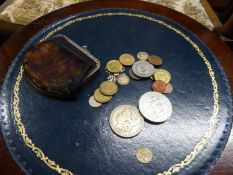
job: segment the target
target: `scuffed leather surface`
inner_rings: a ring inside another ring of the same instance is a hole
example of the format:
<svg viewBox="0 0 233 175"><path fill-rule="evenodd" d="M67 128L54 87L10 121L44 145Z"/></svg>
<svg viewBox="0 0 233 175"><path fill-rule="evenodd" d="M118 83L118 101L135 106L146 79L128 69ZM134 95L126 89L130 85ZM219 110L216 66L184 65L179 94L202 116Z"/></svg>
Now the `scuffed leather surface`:
<svg viewBox="0 0 233 175"><path fill-rule="evenodd" d="M89 107L88 100L95 90L107 75L102 65L100 75L83 90L76 101L66 102L43 96L30 86L24 76L21 82L20 89L20 113L28 135L38 147L42 149L49 158L55 161L61 166L70 170L76 174L83 175L131 175L135 174L150 175L165 171L172 165L181 161L192 151L194 146L199 142L208 128L211 115L213 111L213 92L210 77L205 63L190 45L182 38L172 31L158 24L134 17L120 16L95 18L91 20L79 22L65 28L57 33L66 35L80 45L87 45L89 50L105 65L109 59L117 59L120 54L127 52L135 55L142 50L152 54L156 54L162 57L164 61L163 67L171 73L174 92L167 96L171 101L173 108L173 115L167 122L157 125L145 123L145 127L139 135L130 139L124 139L117 136L111 131L108 121L111 111L119 105L126 104L137 106L140 96L151 89L151 80L143 81L131 81L128 86L120 86L119 91L113 98L111 102L96 109ZM181 26L161 16L140 11L121 9L104 9L97 11L83 13L52 25L35 36L26 44L13 63L8 73L1 92L1 125L4 138L13 157L27 174L40 175L52 175L57 173L49 168L40 160L34 154L23 142L17 130L12 112L13 89L18 72L23 60L22 55L28 47L39 40L46 34L57 26L78 16L84 16L98 13L120 11L147 15L166 22L180 30L191 38L203 51L210 62L215 74L218 85L220 104L219 119L211 139L207 145L191 164L176 174L206 174L215 163L226 143L230 131L232 119L232 107L229 86L221 67L212 52L193 34ZM152 163L144 165L139 163L135 156L135 149L141 145L150 147L154 155Z"/></svg>

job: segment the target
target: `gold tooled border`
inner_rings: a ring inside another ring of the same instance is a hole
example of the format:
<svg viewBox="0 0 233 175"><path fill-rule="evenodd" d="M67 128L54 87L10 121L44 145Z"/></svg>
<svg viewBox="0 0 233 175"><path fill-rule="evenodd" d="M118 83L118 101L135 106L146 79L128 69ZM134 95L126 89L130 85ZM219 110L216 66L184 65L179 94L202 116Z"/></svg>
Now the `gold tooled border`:
<svg viewBox="0 0 233 175"><path fill-rule="evenodd" d="M71 20L60 26L55 29L46 35L41 41L46 40L57 32L70 25L79 21L88 20L100 17L107 16L125 16L136 17L142 19L148 20L159 24L173 31L185 39L194 48L205 63L208 69L210 77L212 82L213 90L214 108L213 113L210 119L208 129L202 138L195 146L192 152L188 155L187 155L185 159L180 162L175 164L165 171L156 175L170 175L181 170L181 169L190 164L205 146L208 142L211 137L218 118L217 116L219 111L219 98L218 85L215 78L215 74L212 68L210 63L202 51L197 44L193 42L190 38L179 30L169 24L157 19L139 14L128 13L120 12L115 13L103 13L82 17L78 17L75 19ZM21 67L14 87L14 91L13 108L14 116L18 129L19 133L22 137L23 140L27 147L31 149L40 160L44 162L47 166L55 171L60 174L65 175L74 175L71 171L63 168L54 161L48 158L43 152L40 148L34 145L32 141L27 134L23 123L22 122L19 110L19 96L20 82L23 76L24 71L22 65Z"/></svg>

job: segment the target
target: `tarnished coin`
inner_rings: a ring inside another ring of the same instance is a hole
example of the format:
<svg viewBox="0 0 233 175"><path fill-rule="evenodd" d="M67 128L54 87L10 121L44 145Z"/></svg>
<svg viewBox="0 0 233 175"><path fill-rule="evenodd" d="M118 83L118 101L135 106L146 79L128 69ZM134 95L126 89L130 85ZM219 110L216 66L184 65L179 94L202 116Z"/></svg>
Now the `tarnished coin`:
<svg viewBox="0 0 233 175"><path fill-rule="evenodd" d="M94 96L91 96L89 99L89 105L92 107L96 108L101 106L103 104L98 102L94 99Z"/></svg>
<svg viewBox="0 0 233 175"><path fill-rule="evenodd" d="M121 72L121 71L123 68L122 64L117 60L111 60L107 63L106 67L109 72L116 73Z"/></svg>
<svg viewBox="0 0 233 175"><path fill-rule="evenodd" d="M167 93L172 93L173 91L173 87L169 82L166 86L165 91L164 89L164 93L169 94Z"/></svg>
<svg viewBox="0 0 233 175"><path fill-rule="evenodd" d="M97 102L101 103L105 103L109 102L112 98L112 96L107 96L101 93L99 88L95 90L94 94L94 98Z"/></svg>
<svg viewBox="0 0 233 175"><path fill-rule="evenodd" d="M148 57L148 59L149 63L154 64L152 65L158 66L162 65L163 61L160 57L155 55L152 55Z"/></svg>
<svg viewBox="0 0 233 175"><path fill-rule="evenodd" d="M129 54L122 54L119 59L121 64L126 65L124 66L129 66L133 65L133 64L135 61L135 59L133 55Z"/></svg>
<svg viewBox="0 0 233 175"><path fill-rule="evenodd" d="M139 104L139 108L142 115L147 119L152 122L158 122L158 123L166 121L171 116L172 112L172 105L169 99L164 95L158 92L147 92L140 97Z"/></svg>
<svg viewBox="0 0 233 175"><path fill-rule="evenodd" d="M110 96L114 95L118 91L118 87L117 87L116 83L109 81L105 81L101 83L100 88L100 92L105 95Z"/></svg>
<svg viewBox="0 0 233 175"><path fill-rule="evenodd" d="M171 75L170 74L167 70L163 69L156 69L156 71L154 73L154 79L157 80L163 80L161 81L165 82L165 84L169 83L171 79Z"/></svg>
<svg viewBox="0 0 233 175"><path fill-rule="evenodd" d="M123 85L128 85L130 81L130 79L127 75L123 74L122 74L118 76L117 79L118 84Z"/></svg>
<svg viewBox="0 0 233 175"><path fill-rule="evenodd" d="M166 86L166 85L163 81L159 80L155 81L152 85L152 87L153 91L160 92L160 93L164 93Z"/></svg>
<svg viewBox="0 0 233 175"><path fill-rule="evenodd" d="M140 80L141 78L137 76L133 73L132 69L129 70L129 75L132 79L136 80Z"/></svg>
<svg viewBox="0 0 233 175"><path fill-rule="evenodd" d="M143 60L146 61L148 59L149 55L148 53L141 51L143 52L138 52L137 57L139 60Z"/></svg>
<svg viewBox="0 0 233 175"><path fill-rule="evenodd" d="M123 105L116 107L112 112L110 116L109 122L113 132L122 137L124 137L128 138L133 137L139 134L142 130L144 126L144 120L139 111L138 108L135 107L130 105Z"/></svg>
<svg viewBox="0 0 233 175"><path fill-rule="evenodd" d="M134 63L132 67L133 73L138 76L144 78L145 78L149 77L153 75L155 70L154 66L146 61L138 61Z"/></svg>
<svg viewBox="0 0 233 175"><path fill-rule="evenodd" d="M151 161L153 157L153 153L152 153L151 149L150 149L147 147L139 147L138 149L137 147L136 153L136 157L138 161L144 164L149 163Z"/></svg>

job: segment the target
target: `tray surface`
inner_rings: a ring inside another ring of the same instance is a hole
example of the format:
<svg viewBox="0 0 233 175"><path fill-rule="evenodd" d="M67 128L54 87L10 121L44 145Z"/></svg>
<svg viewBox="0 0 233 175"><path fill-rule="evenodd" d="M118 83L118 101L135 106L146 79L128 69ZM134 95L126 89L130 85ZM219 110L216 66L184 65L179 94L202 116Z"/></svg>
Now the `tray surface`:
<svg viewBox="0 0 233 175"><path fill-rule="evenodd" d="M141 11L125 9L103 9L79 14L51 25L36 35L25 45L16 58L8 73L1 92L2 108L2 116L1 123L3 135L11 153L19 165L24 169L27 174L93 174L118 175L171 173L186 174L205 174L215 163L225 145L230 131L232 111L229 86L222 69L209 49L193 34L181 26L161 16ZM172 84L175 92L167 96L173 105L173 115L166 123L155 125L145 122L145 127L139 135L130 139L124 139L117 136L112 132L108 122L111 111L116 107L123 104L137 106L140 96L145 92L150 91L151 81L131 81L127 87L120 87L118 92L111 102L96 109L89 107L88 100L98 86L107 76L104 66L109 59L116 59L123 53L132 53L135 57L137 53L142 50L162 57L164 61L163 68L167 69L172 75ZM59 101L42 95L30 86L23 75L22 62L22 56L26 49L32 45L56 34L64 34L80 45L87 45L89 50L100 60L102 65L100 75L87 86L80 94L77 100L69 102ZM145 165L141 164L136 160L135 151L138 146L147 146L152 149L154 156L152 162Z"/></svg>

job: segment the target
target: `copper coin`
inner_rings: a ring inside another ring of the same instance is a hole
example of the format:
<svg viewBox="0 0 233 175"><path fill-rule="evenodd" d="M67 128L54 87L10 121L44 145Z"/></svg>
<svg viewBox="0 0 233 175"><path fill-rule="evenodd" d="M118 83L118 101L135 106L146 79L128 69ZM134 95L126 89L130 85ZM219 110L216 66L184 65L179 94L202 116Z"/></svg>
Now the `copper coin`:
<svg viewBox="0 0 233 175"><path fill-rule="evenodd" d="M167 93L172 93L173 91L173 87L169 82L166 86L165 91L164 89L164 93L169 94Z"/></svg>
<svg viewBox="0 0 233 175"><path fill-rule="evenodd" d="M137 76L133 73L132 69L130 69L129 72L130 79L131 78L134 80L140 80L141 78Z"/></svg>
<svg viewBox="0 0 233 175"><path fill-rule="evenodd" d="M155 55L152 55L148 57L148 61L152 64L156 66L158 66L162 65L163 61L160 57Z"/></svg>
<svg viewBox="0 0 233 175"><path fill-rule="evenodd" d="M159 80L157 81L156 81L152 84L152 88L154 92L155 91L158 92L163 93L166 87L166 85L163 81Z"/></svg>

